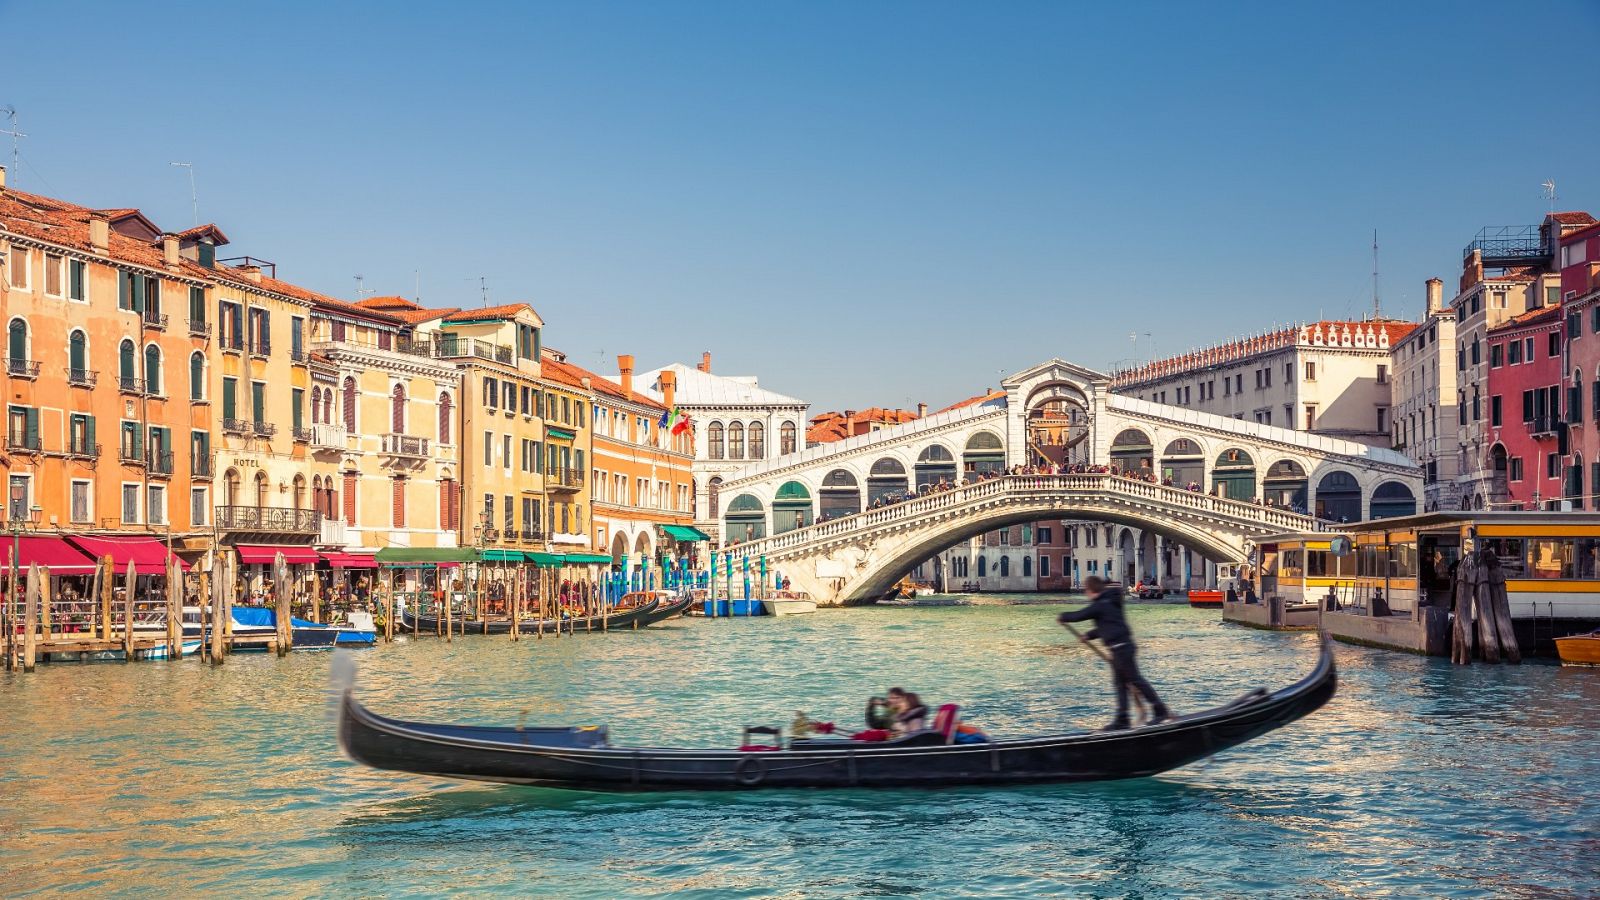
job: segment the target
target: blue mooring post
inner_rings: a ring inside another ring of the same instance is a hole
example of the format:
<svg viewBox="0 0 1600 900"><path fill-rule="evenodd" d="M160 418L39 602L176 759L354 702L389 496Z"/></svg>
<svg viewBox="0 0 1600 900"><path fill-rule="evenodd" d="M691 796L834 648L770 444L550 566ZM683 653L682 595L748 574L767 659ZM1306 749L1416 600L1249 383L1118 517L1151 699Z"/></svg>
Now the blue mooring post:
<svg viewBox="0 0 1600 900"><path fill-rule="evenodd" d="M742 565L744 596L745 601L746 615L750 616L755 614L754 610L755 608L751 596L750 560L747 554L742 557Z"/></svg>
<svg viewBox="0 0 1600 900"><path fill-rule="evenodd" d="M714 618L716 609L715 600L715 575L718 559L716 550L710 551L709 566L705 574L705 581L707 592L707 616Z"/></svg>

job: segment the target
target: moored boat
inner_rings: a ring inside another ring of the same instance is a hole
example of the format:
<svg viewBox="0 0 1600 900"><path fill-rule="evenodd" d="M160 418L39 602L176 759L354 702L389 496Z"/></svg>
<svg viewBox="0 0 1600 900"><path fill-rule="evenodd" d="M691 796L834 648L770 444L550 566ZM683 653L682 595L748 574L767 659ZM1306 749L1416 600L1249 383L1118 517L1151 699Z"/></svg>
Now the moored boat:
<svg viewBox="0 0 1600 900"><path fill-rule="evenodd" d="M1193 608L1216 609L1224 608L1224 593L1219 590L1189 590L1188 595L1188 603Z"/></svg>
<svg viewBox="0 0 1600 900"><path fill-rule="evenodd" d="M600 615L555 619L523 619L517 625L521 634L531 634L542 632L554 632L559 625L560 631L577 633L646 625L660 602L659 598L652 597L642 606ZM475 620L451 619L450 624L453 633L469 635L478 634L504 635L512 632L510 619ZM400 611L400 623L404 631L415 631L423 633L443 633L443 620L435 616L417 614L408 608Z"/></svg>
<svg viewBox="0 0 1600 900"><path fill-rule="evenodd" d="M1324 705L1336 693L1337 677L1329 639L1324 633L1315 669L1299 682L1273 692L1260 688L1220 707L1141 728L956 744L954 708L943 731L926 730L883 742L799 738L763 748L731 749L634 748L612 745L606 727L486 727L404 721L376 714L357 701L352 683L342 688L339 729L340 746L356 761L377 768L468 780L604 790L741 789L776 787L847 787L936 786L1064 782L1144 777L1194 762L1300 719Z"/></svg>
<svg viewBox="0 0 1600 900"><path fill-rule="evenodd" d="M1572 635L1555 639L1557 653L1562 665L1585 666L1600 666L1600 630L1586 634Z"/></svg>
<svg viewBox="0 0 1600 900"><path fill-rule="evenodd" d="M808 593L801 591L778 591L763 601L773 616L783 616L803 614L815 612L817 608L817 603L809 597Z"/></svg>

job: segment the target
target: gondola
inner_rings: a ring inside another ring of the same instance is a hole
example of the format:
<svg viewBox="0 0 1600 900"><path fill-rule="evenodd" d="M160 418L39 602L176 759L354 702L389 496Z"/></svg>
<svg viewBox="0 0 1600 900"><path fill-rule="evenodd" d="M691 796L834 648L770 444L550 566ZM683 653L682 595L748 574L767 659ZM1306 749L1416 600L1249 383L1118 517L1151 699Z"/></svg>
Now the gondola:
<svg viewBox="0 0 1600 900"><path fill-rule="evenodd" d="M519 624L519 632L525 635L556 631L558 624L561 631L578 633L623 628L642 627L650 623L649 616L660 604L656 599L639 607L610 613L603 617L599 615L561 619L523 619ZM511 621L507 619L452 619L450 623L452 633L470 635L478 634L505 635L511 633ZM399 613L402 632L443 633L443 620L435 616L416 614L408 608Z"/></svg>
<svg viewBox="0 0 1600 900"><path fill-rule="evenodd" d="M693 598L687 594L680 597L665 599L656 606L645 618L640 624L647 625L667 620L684 614L693 602Z"/></svg>
<svg viewBox="0 0 1600 900"><path fill-rule="evenodd" d="M344 751L355 760L373 767L441 777L518 784L600 790L743 789L747 788L937 786L1065 782L1133 778L1154 775L1210 756L1302 718L1324 705L1335 693L1337 678L1329 639L1324 632L1315 669L1301 681L1272 693L1260 688L1222 706L1155 725L1124 730L957 744L940 732L924 731L885 742L871 743L837 739L794 739L785 748L764 750L637 748L611 746L605 727L487 727L407 722L372 713L355 698L352 684L342 690L339 735Z"/></svg>

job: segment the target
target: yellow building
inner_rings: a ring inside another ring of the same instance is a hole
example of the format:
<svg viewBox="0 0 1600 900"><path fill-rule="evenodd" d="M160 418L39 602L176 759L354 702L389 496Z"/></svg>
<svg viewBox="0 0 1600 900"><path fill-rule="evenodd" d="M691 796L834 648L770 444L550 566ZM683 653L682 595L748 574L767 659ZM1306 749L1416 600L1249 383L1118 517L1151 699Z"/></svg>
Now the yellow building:
<svg viewBox="0 0 1600 900"><path fill-rule="evenodd" d="M540 384L545 418L543 449L544 482L547 493L546 526L551 547L556 551L586 553L592 549L587 515L592 511L588 461L592 452L592 422L590 411L594 399L593 376L566 364L563 354L545 348Z"/></svg>

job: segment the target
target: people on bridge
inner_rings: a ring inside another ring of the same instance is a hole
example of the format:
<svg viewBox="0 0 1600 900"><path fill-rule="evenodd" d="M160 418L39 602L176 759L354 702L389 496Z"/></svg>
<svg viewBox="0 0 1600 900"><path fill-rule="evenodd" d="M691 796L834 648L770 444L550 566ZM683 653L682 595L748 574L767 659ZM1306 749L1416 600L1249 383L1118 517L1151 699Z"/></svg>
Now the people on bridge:
<svg viewBox="0 0 1600 900"><path fill-rule="evenodd" d="M1100 640L1108 652L1108 660L1111 666L1117 705L1114 718L1105 730L1121 730L1130 727L1129 706L1129 690L1138 690L1150 706L1149 724L1157 724L1170 718L1170 711L1138 669L1135 644L1125 616L1121 589L1107 584L1102 577L1091 575L1084 580L1085 591L1090 603L1081 609L1063 612L1057 620L1066 627L1075 622L1092 620L1095 626L1084 636L1085 640Z"/></svg>

